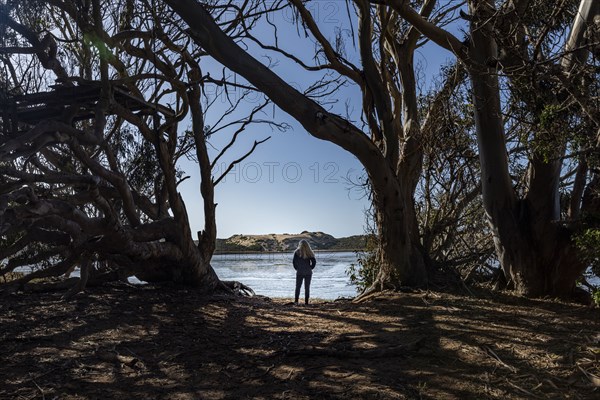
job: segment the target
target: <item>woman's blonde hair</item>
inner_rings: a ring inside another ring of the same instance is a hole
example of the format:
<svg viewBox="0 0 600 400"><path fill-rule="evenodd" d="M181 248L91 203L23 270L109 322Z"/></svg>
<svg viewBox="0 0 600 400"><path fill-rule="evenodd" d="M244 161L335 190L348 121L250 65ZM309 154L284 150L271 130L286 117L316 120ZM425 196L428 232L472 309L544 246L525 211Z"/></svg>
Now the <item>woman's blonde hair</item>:
<svg viewBox="0 0 600 400"><path fill-rule="evenodd" d="M306 259L313 258L315 257L314 253L311 248L308 242L308 241L304 240L304 239L299 241L298 247L296 250L296 254L297 254L302 258Z"/></svg>

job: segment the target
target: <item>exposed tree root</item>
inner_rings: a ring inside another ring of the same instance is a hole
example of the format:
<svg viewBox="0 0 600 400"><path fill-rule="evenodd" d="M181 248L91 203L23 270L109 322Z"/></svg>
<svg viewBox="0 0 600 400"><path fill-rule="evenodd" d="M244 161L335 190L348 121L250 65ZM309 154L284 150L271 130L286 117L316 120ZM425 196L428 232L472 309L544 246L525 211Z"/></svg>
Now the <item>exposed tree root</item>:
<svg viewBox="0 0 600 400"><path fill-rule="evenodd" d="M38 282L21 282L18 280L0 284L0 292L6 294L15 293L19 291L27 293L37 293L66 291L62 298L68 300L85 290L86 287L96 287L113 282L124 282L116 270L109 273L104 273L86 278L75 277L65 278L50 277ZM234 281L219 281L216 291L230 295L248 297L254 297L255 293L252 288L240 282ZM174 284L168 281L163 284Z"/></svg>
<svg viewBox="0 0 600 400"><path fill-rule="evenodd" d="M233 294L237 296L242 296L251 297L255 296L255 292L251 288L244 284L240 282L236 281L220 281L220 285L219 289L220 289L229 294Z"/></svg>
<svg viewBox="0 0 600 400"><path fill-rule="evenodd" d="M353 299L353 303L357 303L355 304L361 303L376 296L382 292L379 288L374 285L372 285L368 288L367 288L360 294Z"/></svg>
<svg viewBox="0 0 600 400"><path fill-rule="evenodd" d="M358 304L388 293L395 293L399 292L406 293L410 293L414 292L416 288L410 287L409 286L391 287L391 285L385 286L377 283L368 288L355 298L353 299L353 303Z"/></svg>

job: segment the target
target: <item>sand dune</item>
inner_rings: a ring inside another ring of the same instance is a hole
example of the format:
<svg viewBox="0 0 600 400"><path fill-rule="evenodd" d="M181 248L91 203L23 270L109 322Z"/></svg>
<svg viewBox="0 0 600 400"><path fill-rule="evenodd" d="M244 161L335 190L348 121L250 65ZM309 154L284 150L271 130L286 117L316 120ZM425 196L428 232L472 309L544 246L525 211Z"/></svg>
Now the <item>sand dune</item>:
<svg viewBox="0 0 600 400"><path fill-rule="evenodd" d="M307 240L313 249L318 250L328 249L326 250L343 249L348 250L364 248L365 236L359 235L342 238L336 238L329 234L321 232L312 232L304 231L297 234L291 234L287 233L279 234L247 235L241 234L234 235L226 239L218 239L217 244L217 251L289 251L296 248L301 239Z"/></svg>

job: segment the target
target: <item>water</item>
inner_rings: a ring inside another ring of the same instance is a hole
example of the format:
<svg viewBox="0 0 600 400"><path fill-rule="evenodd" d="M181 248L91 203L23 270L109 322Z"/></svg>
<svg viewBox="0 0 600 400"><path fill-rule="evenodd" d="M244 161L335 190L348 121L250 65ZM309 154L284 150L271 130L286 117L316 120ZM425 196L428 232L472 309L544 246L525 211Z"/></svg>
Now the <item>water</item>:
<svg viewBox="0 0 600 400"><path fill-rule="evenodd" d="M587 281L592 285L598 287L600 287L600 277L596 276L592 273L591 268L588 268L587 272L586 270Z"/></svg>
<svg viewBox="0 0 600 400"><path fill-rule="evenodd" d="M256 294L270 297L283 298L293 298L295 287L295 271L292 266L293 252L287 253L228 254L214 255L211 261L212 266L221 280L230 280L242 282L252 288ZM355 287L350 284L346 271L350 264L357 262L356 254L352 252L322 252L316 252L317 265L314 270L311 285L311 298L316 298L332 300L342 297L353 297L357 295ZM36 267L22 267L17 271L27 273L34 271ZM146 284L133 276L127 279L132 284ZM78 267L69 276L78 277L80 272ZM304 287L300 295L304 297Z"/></svg>
<svg viewBox="0 0 600 400"><path fill-rule="evenodd" d="M249 286L259 295L281 298L293 298L295 287L295 271L292 265L293 253L229 254L214 255L211 263L220 279L239 281ZM349 281L346 271L349 266L357 261L356 254L351 252L316 252L317 263L313 273L311 285L311 298L334 299L341 297L353 297L357 295L356 289ZM303 288L300 296L303 297Z"/></svg>
<svg viewBox="0 0 600 400"><path fill-rule="evenodd" d="M293 253L284 253L230 254L213 255L211 263L220 279L239 281L251 287L256 294L279 298L293 298L295 287L295 271L292 266ZM316 252L317 265L314 271L311 286L311 298L334 299L341 297L353 297L357 295L356 289L349 281L346 271L350 264L357 262L356 254L351 252ZM600 288L600 277L594 276L588 267L587 274L587 282ZM33 266L18 267L15 272L30 273L38 269ZM133 276L127 279L132 284L145 284ZM78 268L69 276L80 276Z"/></svg>

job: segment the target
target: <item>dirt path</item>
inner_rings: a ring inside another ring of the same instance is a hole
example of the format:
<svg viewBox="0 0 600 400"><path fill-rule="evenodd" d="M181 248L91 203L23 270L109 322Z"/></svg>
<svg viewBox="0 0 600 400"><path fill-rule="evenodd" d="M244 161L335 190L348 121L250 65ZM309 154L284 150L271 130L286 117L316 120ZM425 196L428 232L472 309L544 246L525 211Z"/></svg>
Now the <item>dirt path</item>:
<svg viewBox="0 0 600 400"><path fill-rule="evenodd" d="M91 290L67 304L56 294L17 295L0 298L0 399L380 399L600 399L600 311L574 305L506 297L491 299L429 293L387 295L360 305L343 302L318 302L309 307L292 306L287 300L203 298L190 291L120 286Z"/></svg>

